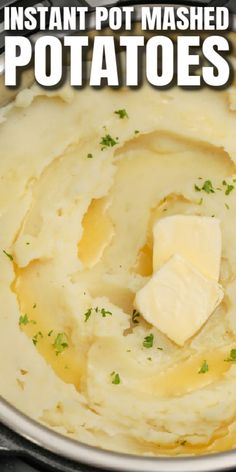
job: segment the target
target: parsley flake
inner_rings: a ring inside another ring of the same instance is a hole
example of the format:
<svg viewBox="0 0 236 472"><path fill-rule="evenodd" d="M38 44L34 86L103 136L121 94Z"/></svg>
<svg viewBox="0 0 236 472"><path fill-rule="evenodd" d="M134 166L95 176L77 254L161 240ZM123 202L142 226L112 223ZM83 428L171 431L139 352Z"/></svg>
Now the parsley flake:
<svg viewBox="0 0 236 472"><path fill-rule="evenodd" d="M236 362L236 349L232 349L230 352L230 357L224 360L227 362Z"/></svg>
<svg viewBox="0 0 236 472"><path fill-rule="evenodd" d="M85 321L86 323L90 317L92 313L92 308L90 308L90 310L89 308L85 314L84 313Z"/></svg>
<svg viewBox="0 0 236 472"><path fill-rule="evenodd" d="M203 189L206 193L210 194L211 193L215 193L215 191L213 187L212 182L210 180L206 180L202 187L202 191Z"/></svg>
<svg viewBox="0 0 236 472"><path fill-rule="evenodd" d="M225 202L225 206L229 211L230 208L228 204L226 203Z"/></svg>
<svg viewBox="0 0 236 472"><path fill-rule="evenodd" d="M43 337L43 335L41 331L40 331L34 335L32 339L34 345L36 346L40 337L41 340Z"/></svg>
<svg viewBox="0 0 236 472"><path fill-rule="evenodd" d="M207 362L208 361L204 360L200 369L198 372L200 374L204 374L208 372L209 371L209 367Z"/></svg>
<svg viewBox="0 0 236 472"><path fill-rule="evenodd" d="M12 262L13 260L13 256L7 252L5 251L7 250L3 250L3 252Z"/></svg>
<svg viewBox="0 0 236 472"><path fill-rule="evenodd" d="M114 371L115 372L113 372L110 374L112 378L112 384L117 385L121 383L120 376L119 374Z"/></svg>
<svg viewBox="0 0 236 472"><path fill-rule="evenodd" d="M27 325L29 322L28 316L26 313L25 315L21 315L19 319L19 326L23 325Z"/></svg>
<svg viewBox="0 0 236 472"><path fill-rule="evenodd" d="M68 349L68 338L66 334L64 333L58 333L53 344L53 348L55 349L56 355L58 355L62 353L67 347Z"/></svg>
<svg viewBox="0 0 236 472"><path fill-rule="evenodd" d="M36 321L32 320L29 319L27 314L23 315L22 314L19 318L19 326L26 325L30 323L32 324L36 324Z"/></svg>
<svg viewBox="0 0 236 472"><path fill-rule="evenodd" d="M225 193L226 197L227 196L234 190L234 186L229 184L228 183Z"/></svg>
<svg viewBox="0 0 236 472"><path fill-rule="evenodd" d="M141 132L139 130L135 130L134 132L135 134L139 134Z"/></svg>
<svg viewBox="0 0 236 472"><path fill-rule="evenodd" d="M118 138L114 139L115 138L112 138L110 134L106 134L105 136L101 138L100 145L102 145L101 149L102 151L107 148L112 147L118 144Z"/></svg>
<svg viewBox="0 0 236 472"><path fill-rule="evenodd" d="M117 110L113 113L117 115L118 115L120 119L129 118L127 111L124 109L119 109L120 110Z"/></svg>
<svg viewBox="0 0 236 472"><path fill-rule="evenodd" d="M87 155L88 160L89 159L93 158L93 154L89 153Z"/></svg>
<svg viewBox="0 0 236 472"><path fill-rule="evenodd" d="M143 347L148 348L152 348L153 346L154 336L151 332L151 334L145 337L143 343Z"/></svg>
<svg viewBox="0 0 236 472"><path fill-rule="evenodd" d="M110 311L106 310L103 308L99 311L101 311L102 317L105 317L109 315L112 316L112 313Z"/></svg>
<svg viewBox="0 0 236 472"><path fill-rule="evenodd" d="M96 313L100 313L102 316L104 318L108 316L112 316L112 312L109 311L104 308L99 309L98 307L94 308L89 308L85 314L84 313L85 321L86 323L89 319L93 311Z"/></svg>
<svg viewBox="0 0 236 472"><path fill-rule="evenodd" d="M209 194L211 193L215 193L215 191L213 187L212 182L210 180L206 180L203 184L201 188L199 185L195 184L194 183L194 188L196 192L204 191Z"/></svg>

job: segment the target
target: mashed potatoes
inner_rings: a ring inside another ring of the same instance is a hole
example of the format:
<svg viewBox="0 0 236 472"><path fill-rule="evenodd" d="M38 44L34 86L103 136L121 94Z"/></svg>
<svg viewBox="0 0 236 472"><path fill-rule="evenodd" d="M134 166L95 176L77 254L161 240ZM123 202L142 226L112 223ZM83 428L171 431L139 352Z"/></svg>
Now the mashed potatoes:
<svg viewBox="0 0 236 472"><path fill-rule="evenodd" d="M28 415L62 433L86 443L107 449L140 454L189 454L224 450L236 446L236 367L234 360L236 345L236 228L234 220L236 212L236 88L220 92L208 90L186 91L175 89L161 92L144 85L140 90L85 90L77 92L68 87L47 94L35 86L20 93L13 104L2 110L0 137L1 154L0 167L0 247L1 357L0 393L9 401ZM148 281L152 275L153 227L157 220L175 214L217 217L222 223L222 256L220 282L224 290L223 301L200 331L182 347L178 347L134 310L135 295ZM206 181L210 181L213 192L209 192L203 188Z"/></svg>

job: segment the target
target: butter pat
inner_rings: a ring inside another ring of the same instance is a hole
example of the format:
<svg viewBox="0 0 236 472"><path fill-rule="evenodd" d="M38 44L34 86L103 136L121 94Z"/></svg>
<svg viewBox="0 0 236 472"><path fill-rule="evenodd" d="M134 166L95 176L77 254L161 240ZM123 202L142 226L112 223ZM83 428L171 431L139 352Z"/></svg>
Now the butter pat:
<svg viewBox="0 0 236 472"><path fill-rule="evenodd" d="M217 281L219 280L222 244L220 221L216 218L196 216L180 215L175 215L159 220L155 225L153 231L154 238L153 259L153 272L159 269L169 258L175 254L179 254L192 264L205 276Z"/></svg>
<svg viewBox="0 0 236 472"><path fill-rule="evenodd" d="M161 331L177 344L181 346L199 330L223 299L223 291L220 285L216 282L204 276L191 264L181 256L175 255L157 272L156 272L145 286L136 294L135 305L146 320Z"/></svg>

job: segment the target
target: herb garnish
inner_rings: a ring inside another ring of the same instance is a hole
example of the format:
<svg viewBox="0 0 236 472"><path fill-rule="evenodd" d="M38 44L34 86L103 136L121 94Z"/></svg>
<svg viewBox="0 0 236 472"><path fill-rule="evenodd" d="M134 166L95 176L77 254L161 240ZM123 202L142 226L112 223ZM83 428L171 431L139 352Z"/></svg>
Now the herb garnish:
<svg viewBox="0 0 236 472"><path fill-rule="evenodd" d="M88 152L87 157L89 159L93 158L93 156L90 152L89 154Z"/></svg>
<svg viewBox="0 0 236 472"><path fill-rule="evenodd" d="M202 187L202 191L203 189L206 193L210 194L211 193L215 193L215 191L213 187L212 182L209 180L205 181L205 182Z"/></svg>
<svg viewBox="0 0 236 472"><path fill-rule="evenodd" d="M209 194L211 193L215 193L215 190L221 191L223 190L222 188L218 187L215 189L214 188L211 181L210 180L206 180L201 188L199 185L195 184L194 183L194 188L196 192L204 191ZM223 179L222 184L225 188L224 187L225 195L227 196L234 190L235 186L226 182L226 180L224 180Z"/></svg>
<svg viewBox="0 0 236 472"><path fill-rule="evenodd" d="M42 340L43 336L43 335L41 331L37 332L39 333L36 333L32 339L34 345L36 346L38 342L39 338L41 338Z"/></svg>
<svg viewBox="0 0 236 472"><path fill-rule="evenodd" d="M204 191L209 194L211 193L215 193L215 191L213 187L212 182L210 180L206 180L202 186L203 187L199 187L196 183L194 186L195 191L200 192L200 191Z"/></svg>
<svg viewBox="0 0 236 472"><path fill-rule="evenodd" d="M5 251L7 250L3 250L3 252L12 262L13 260L13 256L7 252Z"/></svg>
<svg viewBox="0 0 236 472"><path fill-rule="evenodd" d="M121 383L120 376L119 374L114 371L115 372L113 372L110 374L112 378L112 384L117 385Z"/></svg>
<svg viewBox="0 0 236 472"><path fill-rule="evenodd" d="M102 151L107 148L110 147L112 147L118 144L118 138L114 139L115 138L112 138L110 134L106 134L105 136L101 138L100 145L102 145L101 149Z"/></svg>
<svg viewBox="0 0 236 472"><path fill-rule="evenodd" d="M120 110L117 110L113 113L117 115L118 115L120 119L129 118L127 111L124 109L119 109Z"/></svg>
<svg viewBox="0 0 236 472"><path fill-rule="evenodd" d="M86 323L90 317L92 313L92 308L90 308L90 310L89 308L85 314L84 313L85 321Z"/></svg>
<svg viewBox="0 0 236 472"><path fill-rule="evenodd" d="M139 134L141 132L139 130L135 130L134 132L135 134Z"/></svg>
<svg viewBox="0 0 236 472"><path fill-rule="evenodd" d="M66 334L64 333L59 333L56 337L54 342L53 345L54 350L55 348L56 355L58 355L62 353L67 347L68 349L68 338Z"/></svg>
<svg viewBox="0 0 236 472"><path fill-rule="evenodd" d="M132 323L135 324L139 324L139 320L136 318L139 318L141 316L139 312L135 309L134 308L132 315Z"/></svg>
<svg viewBox="0 0 236 472"><path fill-rule="evenodd" d="M105 317L109 315L112 316L112 313L110 311L106 310L103 308L100 310L102 317Z"/></svg>
<svg viewBox="0 0 236 472"><path fill-rule="evenodd" d="M234 186L229 184L227 184L227 189L226 187L225 195L227 195L227 196L234 190Z"/></svg>
<svg viewBox="0 0 236 472"><path fill-rule="evenodd" d="M225 206L229 211L230 208L228 204L226 203L225 202Z"/></svg>
<svg viewBox="0 0 236 472"><path fill-rule="evenodd" d="M145 337L143 343L143 347L148 348L152 348L153 346L154 336L151 332L151 334Z"/></svg>
<svg viewBox="0 0 236 472"><path fill-rule="evenodd" d="M93 311L96 313L100 313L102 316L104 318L108 316L112 316L112 312L109 311L104 308L99 309L101 308L95 307L97 308L89 308L85 314L84 313L85 320L83 321L87 322L89 319Z"/></svg>
<svg viewBox="0 0 236 472"><path fill-rule="evenodd" d="M26 325L30 323L35 324L36 324L36 321L32 320L29 320L28 316L26 313L25 315L21 315L19 318L19 326L24 325Z"/></svg>
<svg viewBox="0 0 236 472"><path fill-rule="evenodd" d="M208 372L209 371L209 367L207 362L208 361L204 360L200 369L198 372L200 374L204 374Z"/></svg>
<svg viewBox="0 0 236 472"><path fill-rule="evenodd" d="M232 349L230 352L230 357L224 360L227 362L236 362L236 349Z"/></svg>

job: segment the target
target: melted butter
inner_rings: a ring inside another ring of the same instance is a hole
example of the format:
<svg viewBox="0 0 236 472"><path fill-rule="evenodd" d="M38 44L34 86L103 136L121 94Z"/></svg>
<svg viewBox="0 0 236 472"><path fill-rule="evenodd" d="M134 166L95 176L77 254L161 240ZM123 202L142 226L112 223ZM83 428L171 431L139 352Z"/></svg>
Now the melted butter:
<svg viewBox="0 0 236 472"><path fill-rule="evenodd" d="M227 372L232 365L224 360L228 357L230 350L229 346L228 346L219 350L205 353L200 355L195 355L177 365L170 368L165 372L148 378L137 387L142 391L154 395L165 397L176 396L180 396L207 386L221 378L223 374ZM205 359L208 362L209 370L205 373L200 375L199 371Z"/></svg>
<svg viewBox="0 0 236 472"><path fill-rule="evenodd" d="M50 313L42 307L42 303L38 302L38 297L30 283L35 264L34 263L22 270L16 269L17 278L12 288L17 296L21 314L27 314L30 321L27 325L21 325L22 331L33 341L34 336L41 332L43 337L38 335L35 347L45 360L52 368L58 377L66 383L74 384L78 390L80 387L80 383L84 368L84 358L82 352L78 353L78 348L73 344L71 336L72 328L66 327L63 329L58 325L57 314L54 309ZM61 353L58 356L53 345L57 336L61 331L66 333L68 340L68 347Z"/></svg>
<svg viewBox="0 0 236 472"><path fill-rule="evenodd" d="M153 247L147 242L141 249L138 254L136 263L134 268L134 272L139 274L142 276L149 276L152 274L153 270L153 260L152 262L153 254Z"/></svg>
<svg viewBox="0 0 236 472"><path fill-rule="evenodd" d="M107 202L106 198L93 200L90 205L87 212L84 217L82 224L84 229L82 238L78 245L78 255L85 268L91 268L100 260L105 249L109 244L114 234L114 228L109 218L106 213L107 206Z"/></svg>

